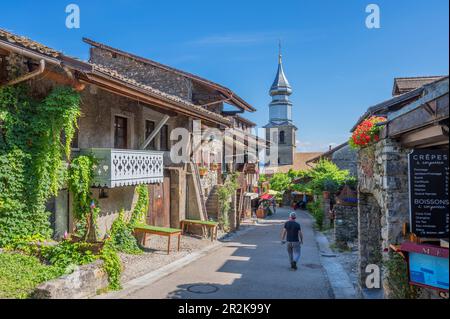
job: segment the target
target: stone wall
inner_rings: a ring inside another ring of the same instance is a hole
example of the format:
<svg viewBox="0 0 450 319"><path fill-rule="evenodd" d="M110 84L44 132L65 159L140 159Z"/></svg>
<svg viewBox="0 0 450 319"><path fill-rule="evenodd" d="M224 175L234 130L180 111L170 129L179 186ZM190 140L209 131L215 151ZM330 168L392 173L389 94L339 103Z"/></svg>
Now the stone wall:
<svg viewBox="0 0 450 319"><path fill-rule="evenodd" d="M158 68L146 63L119 54L115 54L108 50L92 47L90 53L90 62L102 65L117 71L130 78L150 86L154 88L190 101L192 100L192 84L191 80L183 76Z"/></svg>
<svg viewBox="0 0 450 319"><path fill-rule="evenodd" d="M37 287L32 295L32 298L37 299L82 299L91 297L97 294L98 290L108 288L108 276L102 267L103 261L99 260L91 264L81 266L71 274L60 277L43 283Z"/></svg>
<svg viewBox="0 0 450 319"><path fill-rule="evenodd" d="M402 242L402 224L409 222L408 183L408 163L407 156L410 150L403 148L395 141L388 139L384 139L373 146L360 150L358 154L358 202L360 261L360 277L361 283L365 283L365 265L375 263L381 267L381 261L389 258L388 251L390 244L398 244ZM389 292L385 290L385 296L389 298ZM384 276L384 285L386 281Z"/></svg>
<svg viewBox="0 0 450 319"><path fill-rule="evenodd" d="M358 210L357 206L334 205L334 209L335 215L334 228L335 240L338 247L343 248L348 248L348 243L352 243L357 240L358 236Z"/></svg>

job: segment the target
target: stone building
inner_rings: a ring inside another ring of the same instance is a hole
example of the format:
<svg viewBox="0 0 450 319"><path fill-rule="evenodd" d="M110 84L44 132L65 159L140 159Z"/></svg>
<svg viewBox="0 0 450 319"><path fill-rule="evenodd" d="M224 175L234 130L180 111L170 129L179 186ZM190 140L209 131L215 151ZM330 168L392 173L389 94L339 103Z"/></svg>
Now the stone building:
<svg viewBox="0 0 450 319"><path fill-rule="evenodd" d="M241 112L254 111L253 107L229 89L218 84L186 72L86 39L83 40L91 46L89 63L80 61L32 40L0 30L0 78L5 85L27 81L34 93L44 97L54 86L65 85L75 87L81 94L81 116L78 124L79 128L72 146L74 155L92 153L99 161L95 173L95 183L92 189L94 197L98 200L101 211L98 222L100 236L104 235L121 209L130 212L136 202L135 185L148 184L150 199L147 222L153 225L169 227L179 227L179 221L186 218L208 219L206 204L222 180L222 174L228 171L227 165L212 165L223 163L223 142L208 137L233 127L233 123L222 110L225 102ZM62 236L64 232L73 230L72 197L67 189L63 189L58 197L48 203L49 209L53 211L52 222L56 237ZM188 143L188 157L181 160L173 160L171 150L183 137L174 133L178 129L187 130L189 142L199 138L198 144ZM207 173L200 176L199 169L206 162ZM14 75L9 72L12 67L19 68L18 74Z"/></svg>
<svg viewBox="0 0 450 319"><path fill-rule="evenodd" d="M417 236L411 226L410 200L408 156L413 150L432 151L439 150L448 154L448 120L449 112L448 77L395 78L392 98L368 109L351 131L353 131L361 121L373 115L384 116L388 119L384 126L378 143L362 149L358 153L358 215L359 261L360 284L364 288L367 275L366 266L370 264L375 264L381 266L391 258L391 252L392 245L398 245L411 238L420 243L431 242L435 243L434 239ZM384 268L383 277L383 288L385 298L394 298L388 272ZM446 228L446 233L442 236L448 238L448 202L445 215L440 218L441 227ZM436 185L439 192L443 191L446 185ZM430 296L430 290L424 289L423 296Z"/></svg>
<svg viewBox="0 0 450 319"><path fill-rule="evenodd" d="M306 161L306 164L309 165L316 163L321 159L327 159L335 164L342 170L348 170L351 176L357 176L357 151L353 149L349 146L348 141L333 148L330 147L329 151L320 154Z"/></svg>

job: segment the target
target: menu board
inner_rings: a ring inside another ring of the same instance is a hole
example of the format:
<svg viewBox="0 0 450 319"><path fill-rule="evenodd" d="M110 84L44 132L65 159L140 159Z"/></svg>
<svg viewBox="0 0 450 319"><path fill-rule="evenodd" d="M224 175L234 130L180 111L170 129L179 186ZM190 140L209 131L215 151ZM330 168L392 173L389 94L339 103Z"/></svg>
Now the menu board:
<svg viewBox="0 0 450 319"><path fill-rule="evenodd" d="M421 149L415 150L409 154L409 184L410 206L410 216L411 232L420 237L427 238L449 238L449 210L448 187L449 171L448 150L433 150Z"/></svg>

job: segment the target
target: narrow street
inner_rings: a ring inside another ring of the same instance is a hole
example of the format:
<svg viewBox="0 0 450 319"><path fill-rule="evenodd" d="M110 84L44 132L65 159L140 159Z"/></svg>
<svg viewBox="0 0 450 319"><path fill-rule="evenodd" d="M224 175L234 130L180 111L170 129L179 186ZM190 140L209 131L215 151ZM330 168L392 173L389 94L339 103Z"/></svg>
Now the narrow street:
<svg viewBox="0 0 450 319"><path fill-rule="evenodd" d="M304 212L299 213L299 221L302 226L304 237L304 243L299 268L296 272L290 269L285 245L280 244L280 232L288 214L288 210L279 208L276 215L263 221L247 232L242 234L206 256L191 263L185 267L137 291L131 292L123 298L184 298L188 299L201 298L231 298L235 299L248 298L333 298L326 274L320 263L319 249L315 239L312 227L313 220Z"/></svg>

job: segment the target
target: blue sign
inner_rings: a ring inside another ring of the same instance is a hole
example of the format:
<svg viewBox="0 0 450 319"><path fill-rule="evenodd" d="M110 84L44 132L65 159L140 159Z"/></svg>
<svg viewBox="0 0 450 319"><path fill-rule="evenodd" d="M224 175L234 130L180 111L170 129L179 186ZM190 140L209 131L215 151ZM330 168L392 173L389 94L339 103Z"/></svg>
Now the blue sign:
<svg viewBox="0 0 450 319"><path fill-rule="evenodd" d="M445 290L449 290L449 259L423 254L411 252L409 254L409 259L410 281L419 284L433 287Z"/></svg>

